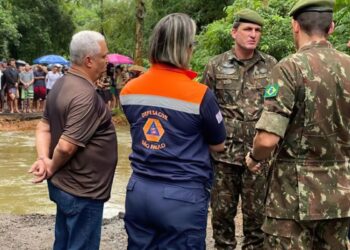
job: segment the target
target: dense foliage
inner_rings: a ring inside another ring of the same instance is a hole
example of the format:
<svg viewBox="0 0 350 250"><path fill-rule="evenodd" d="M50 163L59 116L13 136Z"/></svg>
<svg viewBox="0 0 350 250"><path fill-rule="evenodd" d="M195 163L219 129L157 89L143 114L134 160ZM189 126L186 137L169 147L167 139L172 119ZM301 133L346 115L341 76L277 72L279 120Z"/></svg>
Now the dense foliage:
<svg viewBox="0 0 350 250"><path fill-rule="evenodd" d="M0 0L0 35L2 39L0 43L0 58L13 57L30 61L39 56L51 53L59 54L67 56L69 40L74 32L85 29L90 29L100 31L105 35L111 52L123 54L133 57L135 49L136 0L33 0L29 2L25 0ZM185 12L195 19L198 25L198 44L192 62L192 67L200 73L210 57L230 49L233 43L231 32L234 13L243 8L247 7L257 10L265 19L262 38L259 49L280 59L295 51L290 26L290 18L287 13L296 0L287 0L283 1L277 0L191 0L144 0L146 12L145 10L143 32L144 36L143 51L144 62L147 66L147 55L148 39L155 24L160 18L169 13L176 12ZM337 0L335 16L336 28L334 34L329 38L335 47L343 51L350 52L346 45L350 37L350 0Z"/></svg>
<svg viewBox="0 0 350 250"><path fill-rule="evenodd" d="M18 0L12 1L5 0L1 1L0 18L5 26L2 25L0 33L6 33L0 37L4 37L3 43L0 49L0 56L3 58L11 57L23 59L29 61L39 56L50 53L63 54L67 54L68 43L75 28L69 12L63 11L61 1L57 0L33 0L29 2L25 0Z"/></svg>
<svg viewBox="0 0 350 250"><path fill-rule="evenodd" d="M170 13L178 12L182 12L187 14L191 16L196 22L199 28L225 16L224 8L232 4L235 0L205 0L207 1L199 0L152 0L152 8L155 14L153 15L154 19L154 23L162 17Z"/></svg>
<svg viewBox="0 0 350 250"><path fill-rule="evenodd" d="M198 45L192 61L193 68L198 72L202 72L205 65L208 60L215 55L221 53L230 49L234 43L231 36L231 32L234 14L239 10L246 7L254 9L264 18L265 22L263 29L262 37L259 49L264 52L272 55L279 60L288 55L295 52L294 44L291 29L291 18L287 15L296 0L288 0L282 1L278 0L262 1L240 0L236 0L233 5L229 6L226 10L227 16L206 26L204 30L198 35ZM350 52L346 45L347 41L350 40L350 4L343 0L343 4L338 2L337 10L334 15L336 26L335 32L330 36L330 40L337 49L347 52Z"/></svg>

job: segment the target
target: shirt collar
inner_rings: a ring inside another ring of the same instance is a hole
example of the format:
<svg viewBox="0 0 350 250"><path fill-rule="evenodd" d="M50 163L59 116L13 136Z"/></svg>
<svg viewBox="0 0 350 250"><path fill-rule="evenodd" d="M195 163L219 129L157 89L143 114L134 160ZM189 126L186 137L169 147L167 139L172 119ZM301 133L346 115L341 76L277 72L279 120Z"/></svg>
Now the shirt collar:
<svg viewBox="0 0 350 250"><path fill-rule="evenodd" d="M230 51L230 53L228 57L228 60L231 62L235 61L243 63L246 62L253 62L255 63L261 60L265 60L264 56L257 50L254 50L254 53L252 58L244 60L240 59L238 59L234 52L234 46Z"/></svg>
<svg viewBox="0 0 350 250"><path fill-rule="evenodd" d="M150 70L165 70L174 72L186 75L188 77L192 80L198 75L197 73L191 70L183 69L172 67L168 65L164 64L153 64Z"/></svg>
<svg viewBox="0 0 350 250"><path fill-rule="evenodd" d="M78 70L80 69L74 67L73 65L72 67L70 67L67 73L68 74L69 74L82 78L87 81L95 88L96 88L96 86L87 75L86 73L81 70Z"/></svg>
<svg viewBox="0 0 350 250"><path fill-rule="evenodd" d="M306 44L297 51L300 52L311 49L312 48L332 48L332 47L331 43L326 40L323 40L319 41L312 41Z"/></svg>

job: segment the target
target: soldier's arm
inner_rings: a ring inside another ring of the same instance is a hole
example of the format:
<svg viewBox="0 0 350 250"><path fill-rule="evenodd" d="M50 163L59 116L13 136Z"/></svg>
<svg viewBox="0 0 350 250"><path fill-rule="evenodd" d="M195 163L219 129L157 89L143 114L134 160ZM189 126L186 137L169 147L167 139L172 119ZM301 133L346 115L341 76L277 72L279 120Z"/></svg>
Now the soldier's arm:
<svg viewBox="0 0 350 250"><path fill-rule="evenodd" d="M258 130L256 134L253 141L253 149L251 153L252 153L254 158L259 160L264 160L270 157L275 148L278 144L281 137L273 133L267 132L268 131Z"/></svg>
<svg viewBox="0 0 350 250"><path fill-rule="evenodd" d="M209 62L206 66L203 75L202 79L203 80L199 81L207 85L210 89L214 90L215 84L214 68L211 62Z"/></svg>
<svg viewBox="0 0 350 250"><path fill-rule="evenodd" d="M250 171L256 173L254 172L259 172L263 166L258 163L270 157L272 157L271 156L279 142L281 138L277 135L276 134L264 131L258 131L254 138L253 143L253 150L249 153L247 154L246 159L246 164Z"/></svg>
<svg viewBox="0 0 350 250"><path fill-rule="evenodd" d="M267 86L265 95L264 110L257 124L256 125L257 133L253 141L253 149L246 157L246 163L251 172L256 172L260 170L259 161L269 158L277 145L286 132L295 103L296 87L296 80L294 73L298 70L293 63L287 63L285 64L278 64L272 71L272 81L274 85Z"/></svg>

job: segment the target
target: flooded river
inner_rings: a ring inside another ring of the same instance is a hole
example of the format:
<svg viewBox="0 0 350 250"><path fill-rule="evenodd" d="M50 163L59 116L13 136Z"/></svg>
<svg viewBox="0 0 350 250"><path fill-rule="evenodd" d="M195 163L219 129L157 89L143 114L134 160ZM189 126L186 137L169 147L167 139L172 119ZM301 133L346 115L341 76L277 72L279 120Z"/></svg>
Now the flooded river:
<svg viewBox="0 0 350 250"><path fill-rule="evenodd" d="M55 214L55 205L49 200L48 195L46 182L35 185L31 183L32 176L27 173L30 166L36 158L35 143L35 131L27 131L23 132L0 132L0 213L13 214L29 214L33 213L48 214ZM130 152L130 146L131 140L128 127L117 127L119 159L113 185L111 199L106 203L104 216L107 218L117 215L119 211L124 211L125 190L126 184L130 175L131 171L129 164L128 156Z"/></svg>

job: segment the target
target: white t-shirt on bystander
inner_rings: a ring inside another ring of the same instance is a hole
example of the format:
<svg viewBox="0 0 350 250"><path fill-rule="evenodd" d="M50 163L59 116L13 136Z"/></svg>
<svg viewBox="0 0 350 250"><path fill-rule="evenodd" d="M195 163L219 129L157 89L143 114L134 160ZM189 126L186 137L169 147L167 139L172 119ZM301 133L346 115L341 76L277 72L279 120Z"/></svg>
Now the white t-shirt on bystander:
<svg viewBox="0 0 350 250"><path fill-rule="evenodd" d="M46 76L46 88L50 90L51 90L55 83L62 75L58 72L54 73L51 71L49 71Z"/></svg>

